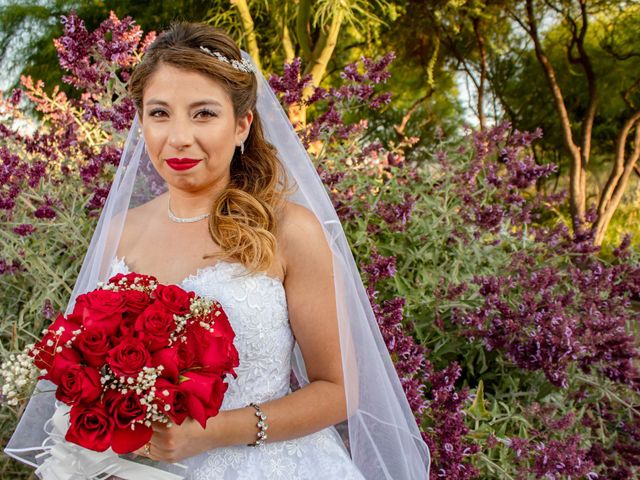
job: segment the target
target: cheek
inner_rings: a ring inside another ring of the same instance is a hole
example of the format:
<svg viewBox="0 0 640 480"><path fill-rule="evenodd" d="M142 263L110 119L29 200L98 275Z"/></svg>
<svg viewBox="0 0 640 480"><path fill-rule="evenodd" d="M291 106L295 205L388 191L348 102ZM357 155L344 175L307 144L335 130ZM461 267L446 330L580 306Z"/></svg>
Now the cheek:
<svg viewBox="0 0 640 480"><path fill-rule="evenodd" d="M159 148L161 148L162 137L163 137L162 129L158 128L150 128L144 129L143 127L143 134L148 152L153 160L157 155Z"/></svg>

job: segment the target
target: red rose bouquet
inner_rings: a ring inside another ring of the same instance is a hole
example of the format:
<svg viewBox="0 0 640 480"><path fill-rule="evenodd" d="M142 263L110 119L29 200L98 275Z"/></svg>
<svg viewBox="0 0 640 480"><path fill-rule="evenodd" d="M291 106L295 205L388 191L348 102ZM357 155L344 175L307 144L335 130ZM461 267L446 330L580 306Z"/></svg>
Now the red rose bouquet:
<svg viewBox="0 0 640 480"><path fill-rule="evenodd" d="M72 313L67 316L60 314L30 351L33 362L45 378L57 385L55 398L70 406L70 425L65 437L69 441L95 451L103 451L111 447L115 453L129 453L143 446L152 436L152 422L180 424L189 416L205 427L207 419L217 414L228 385L224 381L227 374L236 376L234 368L238 366L238 353L233 343L235 335L219 302L199 297L176 286L158 284L154 277L131 273L116 275L95 290L78 297Z"/></svg>

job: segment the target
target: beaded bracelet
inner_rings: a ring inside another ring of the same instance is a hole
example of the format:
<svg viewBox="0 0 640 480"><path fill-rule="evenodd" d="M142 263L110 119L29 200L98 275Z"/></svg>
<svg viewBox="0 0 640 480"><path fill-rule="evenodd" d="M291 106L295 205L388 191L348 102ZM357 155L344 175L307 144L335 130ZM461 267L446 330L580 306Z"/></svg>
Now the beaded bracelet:
<svg viewBox="0 0 640 480"><path fill-rule="evenodd" d="M257 436L257 440L253 443L247 444L247 446L256 446L263 445L267 437L266 431L268 427L267 423L265 422L267 418L266 414L262 413L261 407L254 403L250 403L249 406L253 407L256 411L255 413L256 417L259 417L259 420L256 425L259 429Z"/></svg>

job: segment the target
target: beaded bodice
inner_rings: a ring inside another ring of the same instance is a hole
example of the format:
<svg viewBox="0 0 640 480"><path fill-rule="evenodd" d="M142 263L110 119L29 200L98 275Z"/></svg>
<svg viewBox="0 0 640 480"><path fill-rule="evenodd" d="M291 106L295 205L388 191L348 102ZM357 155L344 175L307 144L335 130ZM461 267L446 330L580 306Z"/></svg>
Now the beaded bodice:
<svg viewBox="0 0 640 480"><path fill-rule="evenodd" d="M286 395L290 390L290 378L292 354L294 340L289 324L285 291L281 281L263 273L251 274L240 264L221 261L212 266L199 269L196 273L185 278L179 286L188 291L192 291L201 296L218 300L227 314L231 325L236 334L234 343L239 353L239 366L236 370L237 378L227 377L229 386L220 409L224 410L243 407L252 402L261 403ZM115 258L111 265L111 275L118 273L131 273L124 259Z"/></svg>

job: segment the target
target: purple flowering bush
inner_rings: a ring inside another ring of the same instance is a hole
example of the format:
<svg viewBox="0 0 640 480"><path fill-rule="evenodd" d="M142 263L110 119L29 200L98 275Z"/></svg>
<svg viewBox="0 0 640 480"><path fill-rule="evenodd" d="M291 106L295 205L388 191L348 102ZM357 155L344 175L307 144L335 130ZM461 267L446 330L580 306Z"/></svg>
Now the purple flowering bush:
<svg viewBox="0 0 640 480"><path fill-rule="evenodd" d="M283 76L271 75L270 83L295 121L297 111L305 109L305 121L295 125L328 190L348 236L382 334L432 458L431 477L451 479L494 478L517 479L544 478L628 479L638 475L640 460L640 399L639 382L640 256L631 247L628 237L607 256L593 248L589 231L571 233L554 213L563 207L564 194L547 195L535 188L556 170L554 165L536 165L529 148L542 132L516 132L507 124L453 138L442 137L429 153L412 149L419 139L409 138L395 144L381 141L368 127L367 118L379 114L392 99L384 87L394 55L390 53L379 59L363 58L345 68L330 88L313 87L299 60L284 66ZM63 18L64 34L55 44L68 82L79 90L78 98L68 98L56 89L48 94L41 83L23 78L23 88L2 97L0 108L0 209L1 233L0 282L6 296L0 303L5 348L18 349L68 298L99 211L104 202L134 108L125 95L129 72L154 37L144 36L132 20L111 17L91 33L74 14ZM41 113L39 124L33 126L24 111L28 101ZM16 413L1 417L5 434L12 432ZM15 465L5 467L12 478L26 478L25 470Z"/></svg>
<svg viewBox="0 0 640 480"><path fill-rule="evenodd" d="M21 88L0 95L0 286L3 295L0 306L3 349L21 350L54 314L65 306L72 289L100 210L104 203L119 159L124 138L135 113L134 104L124 95L129 71L155 36L151 33L145 37L131 19L120 20L113 14L93 32L88 32L82 21L74 13L62 18L64 33L55 43L61 65L67 73L63 80L78 89L78 97L70 98L55 86L48 92L42 82L26 77L21 78ZM10 435L17 411L4 411L0 414L3 436ZM23 469L7 466L3 471L3 478L18 478ZM37 118L27 113L37 112Z"/></svg>
<svg viewBox="0 0 640 480"><path fill-rule="evenodd" d="M311 122L298 128L308 144L345 228L362 271L378 323L432 457L431 477L451 479L484 478L633 478L638 472L640 448L638 378L638 337L640 290L640 260L626 237L609 258L600 258L588 231L571 233L553 212L561 209L565 194L543 194L535 186L556 171L555 165L536 165L529 147L542 133L513 131L507 123L483 132L468 132L463 138L442 138L427 157L411 163L404 158L416 139L397 145L382 145L353 110L375 111L391 100L379 90L387 75L369 75L370 66L389 65L390 55L378 62L369 60L348 66L341 77L347 82L363 83L364 87L340 87L351 95L326 97L326 90L315 89L305 97L299 62L285 67L283 77L272 77L271 84L289 109L299 103L316 106Z"/></svg>
<svg viewBox="0 0 640 480"><path fill-rule="evenodd" d="M69 98L56 87L48 94L42 82L26 77L21 78L22 88L0 97L0 218L2 224L0 278L5 291L14 287L19 290L33 280L34 284L47 285L59 307L73 285L73 276L68 273L69 268L76 265L88 243L93 222L106 199L113 173L120 157L120 146L135 113L132 101L126 97L126 83L131 67L154 37L152 33L142 40L142 31L129 19L120 20L112 14L95 32L88 32L79 18L72 14L62 18L65 34L55 42L61 65L68 73L63 80L81 90L77 98ZM3 313L3 318L10 318L22 309L13 306L31 305L27 298L33 298L33 291L26 295L17 295L16 303ZM40 113L36 121L24 112L30 107ZM43 299L36 295L35 302L42 303Z"/></svg>

